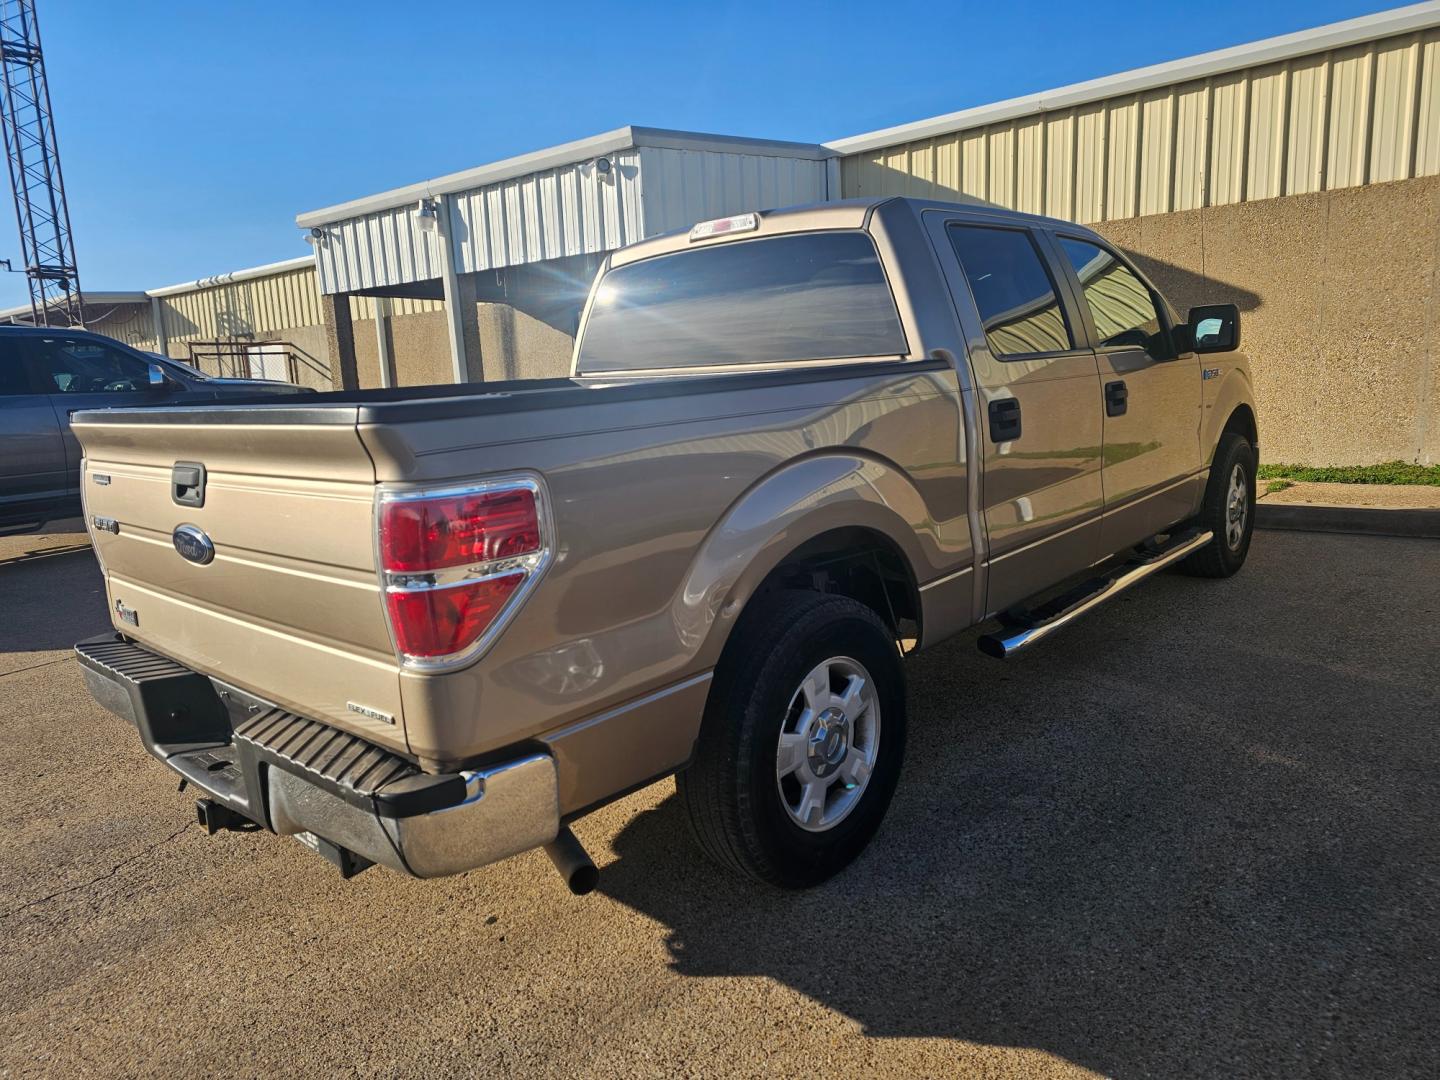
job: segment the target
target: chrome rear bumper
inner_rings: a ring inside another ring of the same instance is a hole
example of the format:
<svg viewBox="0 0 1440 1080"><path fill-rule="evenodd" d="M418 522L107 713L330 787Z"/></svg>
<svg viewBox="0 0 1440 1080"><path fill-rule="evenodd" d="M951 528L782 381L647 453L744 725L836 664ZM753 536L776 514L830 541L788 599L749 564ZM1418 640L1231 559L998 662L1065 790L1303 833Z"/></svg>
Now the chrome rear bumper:
<svg viewBox="0 0 1440 1080"><path fill-rule="evenodd" d="M376 862L423 879L460 873L553 841L559 829L558 789L554 759L547 754L537 754L462 774L465 795L460 803L411 816L389 817L360 810L347 801L291 773L272 770L269 781L270 828L282 835L317 835Z"/></svg>
<svg viewBox="0 0 1440 1080"><path fill-rule="evenodd" d="M294 836L334 860L347 875L374 862L423 879L463 872L554 841L560 827L557 769L552 755L534 752L472 770L429 775L409 761L346 732L294 715L222 684L224 700L213 680L111 633L76 644L86 684L98 702L136 726L146 750L205 793L200 816L212 830L234 823Z"/></svg>

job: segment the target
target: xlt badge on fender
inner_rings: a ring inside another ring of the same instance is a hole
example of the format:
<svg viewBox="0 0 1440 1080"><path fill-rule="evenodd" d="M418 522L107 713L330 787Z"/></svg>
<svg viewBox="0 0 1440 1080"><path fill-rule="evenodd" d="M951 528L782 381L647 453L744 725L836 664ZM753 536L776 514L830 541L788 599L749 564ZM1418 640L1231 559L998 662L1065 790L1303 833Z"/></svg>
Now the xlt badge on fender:
<svg viewBox="0 0 1440 1080"><path fill-rule="evenodd" d="M190 524L183 524L176 527L172 535L172 542L177 552L186 560L201 565L209 564L215 558L215 549L213 543L206 533L198 527Z"/></svg>

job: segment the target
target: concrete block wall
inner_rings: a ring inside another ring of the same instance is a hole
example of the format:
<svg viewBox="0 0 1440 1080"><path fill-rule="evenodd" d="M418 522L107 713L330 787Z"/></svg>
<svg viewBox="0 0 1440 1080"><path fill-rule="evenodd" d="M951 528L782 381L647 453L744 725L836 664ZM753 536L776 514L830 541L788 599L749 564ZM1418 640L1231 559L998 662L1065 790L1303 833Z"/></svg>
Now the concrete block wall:
<svg viewBox="0 0 1440 1080"><path fill-rule="evenodd" d="M569 375L573 337L509 305L483 302L476 304L484 382L563 377ZM388 319L398 386L450 383L453 378L444 312L394 314ZM362 389L381 386L378 345L374 319L357 319L353 321L358 378Z"/></svg>
<svg viewBox="0 0 1440 1080"><path fill-rule="evenodd" d="M1392 460L1440 463L1440 176L1423 178L1103 223L1095 228L1132 254L1181 313L1192 304L1234 301L1242 310L1242 348L1250 357L1259 408L1262 461L1313 464L1369 464Z"/></svg>
<svg viewBox="0 0 1440 1080"><path fill-rule="evenodd" d="M323 325L293 327L256 335L252 340L257 344L271 341L288 343L296 358L297 382L301 385L324 391L333 388L330 357L328 351L326 330Z"/></svg>
<svg viewBox="0 0 1440 1080"><path fill-rule="evenodd" d="M388 321L398 386L414 386L453 382L453 376L445 316L443 310L392 315ZM356 319L353 323L358 376L361 388L379 387L381 383L377 337L374 319Z"/></svg>
<svg viewBox="0 0 1440 1080"><path fill-rule="evenodd" d="M458 275L459 303L473 306L462 321L473 381L486 382L567 377L580 312L600 259L584 256L549 260L545 263ZM453 376L444 308L433 301L415 302L392 301L388 324L398 386L452 382ZM379 352L370 301L350 305L359 386L380 386Z"/></svg>
<svg viewBox="0 0 1440 1080"><path fill-rule="evenodd" d="M481 354L485 381L498 381L514 379L562 378L569 376L574 340L573 336L509 304L480 302L479 310Z"/></svg>

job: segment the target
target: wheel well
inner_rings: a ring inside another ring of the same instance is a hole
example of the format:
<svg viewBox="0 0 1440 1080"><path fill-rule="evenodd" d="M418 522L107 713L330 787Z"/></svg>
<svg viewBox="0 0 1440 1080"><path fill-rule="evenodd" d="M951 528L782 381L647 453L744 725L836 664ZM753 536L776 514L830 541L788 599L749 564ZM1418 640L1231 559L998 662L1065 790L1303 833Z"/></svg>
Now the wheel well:
<svg viewBox="0 0 1440 1080"><path fill-rule="evenodd" d="M858 526L833 530L815 537L798 547L767 575L751 601L779 589L800 589L847 596L871 607L888 624L898 640L919 637L921 613L918 587L908 561L898 546L881 532Z"/></svg>
<svg viewBox="0 0 1440 1080"><path fill-rule="evenodd" d="M1234 409L1227 420L1222 433L1236 432L1246 438L1252 446L1258 448L1258 435L1254 411L1247 405L1241 404Z"/></svg>

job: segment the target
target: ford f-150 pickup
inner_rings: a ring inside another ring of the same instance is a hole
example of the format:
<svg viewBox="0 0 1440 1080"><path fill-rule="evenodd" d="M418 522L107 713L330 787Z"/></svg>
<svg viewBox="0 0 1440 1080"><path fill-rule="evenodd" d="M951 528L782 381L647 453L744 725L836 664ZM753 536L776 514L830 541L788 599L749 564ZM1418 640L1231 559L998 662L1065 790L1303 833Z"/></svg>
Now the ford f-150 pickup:
<svg viewBox="0 0 1440 1080"><path fill-rule="evenodd" d="M779 887L808 887L845 867L876 833L900 777L907 725L904 654L977 626L982 651L1008 658L1170 564L1200 576L1228 577L1245 562L1253 520L1258 429L1235 307L1215 304L1178 317L1131 261L1090 229L991 207L894 198L736 215L610 253L597 275L581 319L570 379L333 393L270 403L77 412L87 520L105 579L114 631L76 645L92 694L137 726L143 746L199 790L198 817L210 829L257 827L297 837L351 874L375 862L420 877L452 874L543 846L577 892L593 887L596 870L567 827L577 816L672 773L701 848L721 863Z"/></svg>

